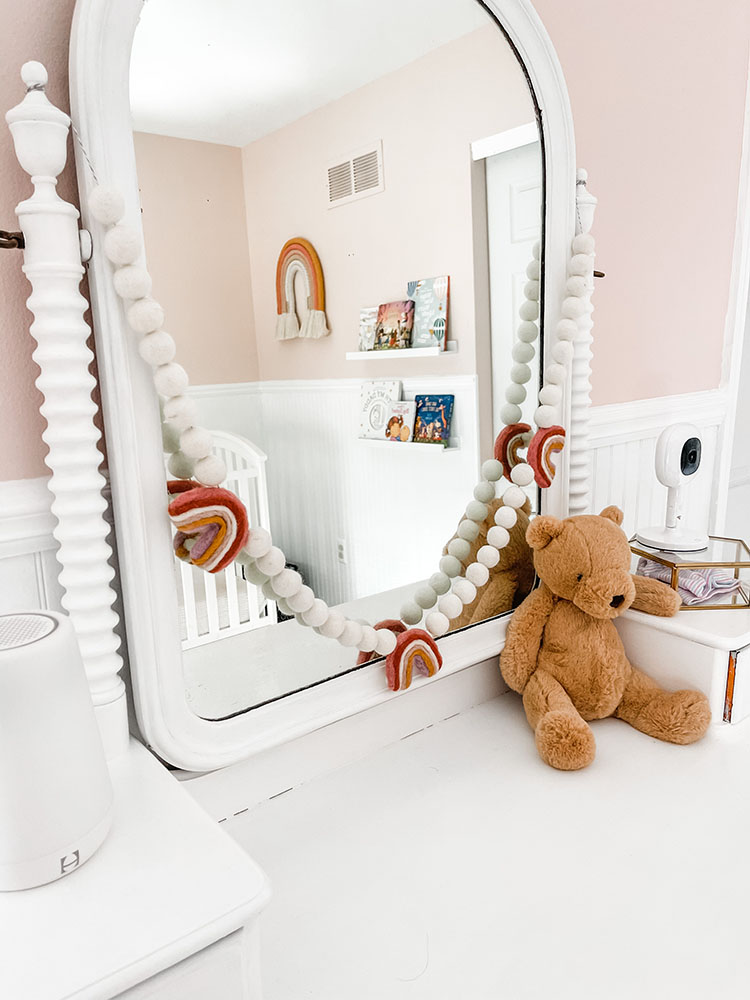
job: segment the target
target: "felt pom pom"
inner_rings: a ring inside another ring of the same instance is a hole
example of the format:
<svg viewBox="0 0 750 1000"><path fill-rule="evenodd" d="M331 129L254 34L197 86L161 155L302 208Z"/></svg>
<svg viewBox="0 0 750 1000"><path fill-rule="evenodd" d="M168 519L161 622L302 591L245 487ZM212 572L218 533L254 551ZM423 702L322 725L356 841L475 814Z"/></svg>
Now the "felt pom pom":
<svg viewBox="0 0 750 1000"><path fill-rule="evenodd" d="M346 620L343 614L334 610L330 610L327 620L319 627L320 634L327 638L338 639L344 631Z"/></svg>
<svg viewBox="0 0 750 1000"><path fill-rule="evenodd" d="M539 332L537 324L530 321L524 321L519 324L517 331L517 336L520 341L527 343L532 343L537 339Z"/></svg>
<svg viewBox="0 0 750 1000"><path fill-rule="evenodd" d="M266 578L261 585L261 589L263 596L270 600L275 600L276 596L274 592L271 584L270 579Z"/></svg>
<svg viewBox="0 0 750 1000"><path fill-rule="evenodd" d="M347 620L343 630L338 638L338 642L345 647L357 647L362 638L363 628L361 624L352 620Z"/></svg>
<svg viewBox="0 0 750 1000"><path fill-rule="evenodd" d="M574 349L570 341L561 341L554 345L551 353L554 360L559 363L566 364L573 357Z"/></svg>
<svg viewBox="0 0 750 1000"><path fill-rule="evenodd" d="M495 499L495 488L493 484L489 482L484 481L477 484L473 492L474 499L482 503L488 504Z"/></svg>
<svg viewBox="0 0 750 1000"><path fill-rule="evenodd" d="M539 300L540 284L538 280L529 280L524 286L524 295L527 300L535 301Z"/></svg>
<svg viewBox="0 0 750 1000"><path fill-rule="evenodd" d="M499 552L493 545L484 545L477 551L477 562L489 568L496 566L499 561Z"/></svg>
<svg viewBox="0 0 750 1000"><path fill-rule="evenodd" d="M270 533L265 529L260 526L251 528L248 540L245 546L245 552L254 559L264 556L272 547L272 541Z"/></svg>
<svg viewBox="0 0 750 1000"><path fill-rule="evenodd" d="M479 524L485 520L488 515L488 508L486 504L476 500L471 500L467 506L466 511L466 517L471 520ZM456 575L448 573L449 576Z"/></svg>
<svg viewBox="0 0 750 1000"><path fill-rule="evenodd" d="M177 395L165 401L163 409L164 418L178 432L182 431L193 425L197 418L197 405L193 399L185 395Z"/></svg>
<svg viewBox="0 0 750 1000"><path fill-rule="evenodd" d="M416 590L414 600L421 608L426 609L433 607L437 600L437 593L428 585L424 585Z"/></svg>
<svg viewBox="0 0 750 1000"><path fill-rule="evenodd" d="M200 483L209 486L218 486L225 480L227 473L225 464L218 456L212 455L208 455L196 461L195 465L194 476Z"/></svg>
<svg viewBox="0 0 750 1000"><path fill-rule="evenodd" d="M168 423L162 423L162 444L164 453L172 454L180 450L179 440L179 436L175 429Z"/></svg>
<svg viewBox="0 0 750 1000"><path fill-rule="evenodd" d="M526 275L529 279L538 281L540 277L540 262L534 258L526 267Z"/></svg>
<svg viewBox="0 0 750 1000"><path fill-rule="evenodd" d="M449 593L441 598L438 605L439 611L443 614L450 620L457 618L463 612L463 604L459 597L454 593Z"/></svg>
<svg viewBox="0 0 750 1000"><path fill-rule="evenodd" d="M431 575L429 582L430 587L439 595L447 593L451 585L451 581L449 577L443 573L438 572Z"/></svg>
<svg viewBox="0 0 750 1000"><path fill-rule="evenodd" d="M580 297L584 296L588 290L587 282L585 277L578 275L572 275L566 279L566 292L568 295Z"/></svg>
<svg viewBox="0 0 750 1000"><path fill-rule="evenodd" d="M403 622L408 625L417 625L422 619L423 610L417 605L415 601L408 601L400 608L400 617Z"/></svg>
<svg viewBox="0 0 750 1000"><path fill-rule="evenodd" d="M425 625L426 629L433 637L437 638L447 633L449 629L450 625L449 619L439 611L429 613L425 621Z"/></svg>
<svg viewBox="0 0 750 1000"><path fill-rule="evenodd" d="M478 588L484 586L487 582L489 578L489 570L486 566L478 562L474 562L467 568L465 577Z"/></svg>
<svg viewBox="0 0 750 1000"><path fill-rule="evenodd" d="M543 386L539 394L539 400L541 404L553 406L558 406L562 399L562 388L558 385L551 384Z"/></svg>
<svg viewBox="0 0 750 1000"><path fill-rule="evenodd" d="M295 594L286 599L289 606L296 614L301 614L310 609L315 601L315 595L311 588L304 584Z"/></svg>
<svg viewBox="0 0 750 1000"><path fill-rule="evenodd" d="M180 436L180 447L184 454L195 460L201 459L211 454L212 445L213 443L211 434L203 428L194 426L184 430Z"/></svg>
<svg viewBox="0 0 750 1000"><path fill-rule="evenodd" d="M509 532L503 527L495 524L488 532L487 537L488 543L496 549L501 549L507 546L510 538Z"/></svg>
<svg viewBox="0 0 750 1000"><path fill-rule="evenodd" d="M315 598L311 607L302 613L303 622L310 627L320 627L324 624L328 617L329 611L327 604L319 598Z"/></svg>
<svg viewBox="0 0 750 1000"><path fill-rule="evenodd" d="M585 303L579 298L570 296L563 299L561 310L564 317L572 319L576 319L582 316L586 309Z"/></svg>
<svg viewBox="0 0 750 1000"><path fill-rule="evenodd" d="M559 321L556 327L556 335L559 340L573 340L577 337L578 331L578 325L574 320L565 318Z"/></svg>
<svg viewBox="0 0 750 1000"><path fill-rule="evenodd" d="M117 295L124 299L132 300L144 298L150 295L152 287L152 280L146 269L139 265L128 265L117 268L114 272L113 283Z"/></svg>
<svg viewBox="0 0 750 1000"><path fill-rule="evenodd" d="M533 321L537 319L539 315L539 307L537 302L526 300L521 305L519 308L519 317L525 321Z"/></svg>
<svg viewBox="0 0 750 1000"><path fill-rule="evenodd" d="M282 598L288 598L297 592L302 585L302 578L300 574L294 570L285 568L271 578L271 583L275 595Z"/></svg>
<svg viewBox="0 0 750 1000"><path fill-rule="evenodd" d="M468 518L464 518L460 523L457 532L459 537L469 542L473 542L479 534L479 525Z"/></svg>
<svg viewBox="0 0 750 1000"><path fill-rule="evenodd" d="M460 538L454 538L448 545L447 550L449 554L454 556L462 562L469 556L471 549L471 545L467 540Z"/></svg>
<svg viewBox="0 0 750 1000"><path fill-rule="evenodd" d="M168 470L176 479L189 479L193 476L194 468L194 462L179 451L170 456L168 463Z"/></svg>
<svg viewBox="0 0 750 1000"><path fill-rule="evenodd" d="M156 300L149 298L144 298L135 301L127 308L127 316L128 322L134 331L141 334L147 334L160 329L164 321L164 310Z"/></svg>
<svg viewBox="0 0 750 1000"><path fill-rule="evenodd" d="M377 634L376 651L379 655L388 656L395 648L397 640L397 636L390 629L376 629Z"/></svg>
<svg viewBox="0 0 750 1000"><path fill-rule="evenodd" d="M521 508L528 498L522 489L514 484L506 489L503 495L503 501L504 505L513 508Z"/></svg>
<svg viewBox="0 0 750 1000"><path fill-rule="evenodd" d="M534 479L534 472L530 465L524 462L516 465L511 471L511 482L522 487L528 486Z"/></svg>
<svg viewBox="0 0 750 1000"><path fill-rule="evenodd" d="M471 605L476 598L477 592L475 585L465 578L455 579L453 586L453 592L459 599L463 605Z"/></svg>
<svg viewBox="0 0 750 1000"><path fill-rule="evenodd" d="M369 625L364 625L362 628L362 637L357 645L358 649L363 652L371 652L375 650L377 645L378 634L376 629Z"/></svg>
<svg viewBox="0 0 750 1000"><path fill-rule="evenodd" d="M246 580L258 586L262 586L267 580L267 576L260 571L254 564L244 566L243 573ZM290 613L292 613L290 608Z"/></svg>
<svg viewBox="0 0 750 1000"><path fill-rule="evenodd" d="M536 241L533 245L532 250L532 257L536 260L540 260L541 251L540 242Z"/></svg>
<svg viewBox="0 0 750 1000"><path fill-rule="evenodd" d="M527 364L521 363L516 363L511 367L510 376L513 383L524 384L528 382L531 378L531 370Z"/></svg>
<svg viewBox="0 0 750 1000"><path fill-rule="evenodd" d="M496 510L494 518L495 524L509 530L516 524L517 520L516 510L510 507L502 506Z"/></svg>
<svg viewBox="0 0 750 1000"><path fill-rule="evenodd" d="M495 459L488 459L482 464L481 471L483 478L490 482L497 482L502 478L503 472L502 463ZM474 539L468 539L471 541Z"/></svg>
<svg viewBox="0 0 750 1000"><path fill-rule="evenodd" d="M593 254L595 247L595 241L593 236L588 233L582 233L574 236L572 243L572 250L573 254Z"/></svg>
<svg viewBox="0 0 750 1000"><path fill-rule="evenodd" d="M189 383L188 375L184 368L175 362L170 362L155 369L153 377L156 390L161 395L169 398L183 394Z"/></svg>
<svg viewBox="0 0 750 1000"><path fill-rule="evenodd" d="M451 578L461 575L461 563L454 556L446 555L440 559L439 565L440 571Z"/></svg>
<svg viewBox="0 0 750 1000"><path fill-rule="evenodd" d="M277 546L273 546L262 556L256 558L256 566L270 577L272 577L280 573L285 568L285 557L283 552Z"/></svg>
<svg viewBox="0 0 750 1000"><path fill-rule="evenodd" d="M545 372L545 382L550 384L559 385L564 384L566 377L566 371L562 364L555 363L548 366Z"/></svg>
<svg viewBox="0 0 750 1000"><path fill-rule="evenodd" d="M145 362L155 368L173 361L176 353L176 346L174 340L170 334L162 330L147 334L138 344L139 353Z"/></svg>
<svg viewBox="0 0 750 1000"><path fill-rule="evenodd" d="M134 228L121 224L117 224L107 231L104 237L103 244L104 253L109 260L116 265L126 265L134 263L141 253L141 240L140 235Z"/></svg>
<svg viewBox="0 0 750 1000"><path fill-rule="evenodd" d="M505 391L505 398L507 402L515 404L520 404L524 402L527 396L527 392L524 386L516 383L510 383Z"/></svg>
<svg viewBox="0 0 750 1000"><path fill-rule="evenodd" d="M522 412L519 406L509 403L505 403L500 409L500 413L499 413L501 421L507 426L520 422L522 416Z"/></svg>
<svg viewBox="0 0 750 1000"><path fill-rule="evenodd" d="M531 344L523 342L519 342L513 345L511 354L514 361L521 363L526 363L531 361L535 355L535 349Z"/></svg>
<svg viewBox="0 0 750 1000"><path fill-rule="evenodd" d="M585 254L576 254L571 259L568 266L568 270L571 275L577 275L581 276L586 275L593 270L593 256Z"/></svg>
<svg viewBox="0 0 750 1000"><path fill-rule="evenodd" d="M113 225L119 222L123 218L125 211L124 198L116 189L103 185L99 185L92 190L88 200L89 210L94 218L103 225Z"/></svg>

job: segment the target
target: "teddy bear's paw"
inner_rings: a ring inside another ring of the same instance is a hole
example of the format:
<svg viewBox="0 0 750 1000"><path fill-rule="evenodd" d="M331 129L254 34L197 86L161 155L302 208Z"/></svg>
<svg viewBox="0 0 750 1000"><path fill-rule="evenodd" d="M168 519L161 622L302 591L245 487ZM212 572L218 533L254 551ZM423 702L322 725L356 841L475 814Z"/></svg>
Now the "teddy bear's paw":
<svg viewBox="0 0 750 1000"><path fill-rule="evenodd" d="M536 729L535 738L538 751L542 759L551 766L563 770L574 770L586 767L593 761L595 754L595 739L589 726L579 717L569 712L559 711L550 711L540 720Z"/></svg>
<svg viewBox="0 0 750 1000"><path fill-rule="evenodd" d="M649 717L649 731L656 737L666 741L681 745L693 743L704 735L710 723L711 715L707 699L701 692L690 690L682 690L670 693L662 692L645 707L642 714Z"/></svg>

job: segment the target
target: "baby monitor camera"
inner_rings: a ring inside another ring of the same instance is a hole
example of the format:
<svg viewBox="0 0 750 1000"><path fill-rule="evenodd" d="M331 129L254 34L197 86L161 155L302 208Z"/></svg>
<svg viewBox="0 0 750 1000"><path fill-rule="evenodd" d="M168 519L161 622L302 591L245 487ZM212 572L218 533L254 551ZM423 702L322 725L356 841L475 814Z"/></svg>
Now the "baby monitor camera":
<svg viewBox="0 0 750 1000"><path fill-rule="evenodd" d="M700 467L702 451L702 445L699 428L687 423L678 423L665 428L659 437L656 448L655 465L657 478L667 489L667 499L665 525L646 528L637 532L636 537L639 542L653 548L674 551L695 551L708 547L708 535L687 526L683 522L685 499L691 480Z"/></svg>

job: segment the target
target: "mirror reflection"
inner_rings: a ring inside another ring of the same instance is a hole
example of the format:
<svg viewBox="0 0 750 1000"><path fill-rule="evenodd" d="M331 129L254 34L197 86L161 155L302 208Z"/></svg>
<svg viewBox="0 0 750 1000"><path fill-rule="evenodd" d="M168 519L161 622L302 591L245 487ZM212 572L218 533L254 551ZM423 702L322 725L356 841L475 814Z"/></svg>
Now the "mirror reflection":
<svg viewBox="0 0 750 1000"><path fill-rule="evenodd" d="M136 33L131 64L131 107L148 268L199 405L202 425L211 429L230 473L225 484L246 503L252 525L266 526L291 565L322 600L369 624L394 617L436 569L477 484L482 460L491 456L514 360L510 353L542 219L542 160L534 104L524 73L502 32L476 0L382 0L378 4L293 0L271 4L148 0ZM210 575L175 559L186 690L193 711L207 719L225 718L356 668L359 654L298 624L290 608L244 576L241 565ZM521 601L534 582L521 512L512 540L478 597L451 626L457 628L503 613ZM522 419L532 415L540 361L536 352ZM471 549L478 549L492 523L497 500Z"/></svg>

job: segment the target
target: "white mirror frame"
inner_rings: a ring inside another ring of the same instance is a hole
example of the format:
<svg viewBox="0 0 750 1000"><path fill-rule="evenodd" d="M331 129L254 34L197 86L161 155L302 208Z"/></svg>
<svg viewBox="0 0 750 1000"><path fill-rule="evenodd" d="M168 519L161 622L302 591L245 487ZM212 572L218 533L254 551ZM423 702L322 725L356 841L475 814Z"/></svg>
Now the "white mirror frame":
<svg viewBox="0 0 750 1000"><path fill-rule="evenodd" d="M165 483L159 413L150 370L139 356L103 255L95 253L88 269L115 518L130 667L138 721L147 744L172 765L191 771L206 771L224 766L409 692L392 693L384 683L382 663L377 662L219 723L198 718L187 702L183 676L170 525L165 513ZM97 180L125 192L127 224L142 229L129 101L129 65L133 37L144 0L78 0L71 33L70 78L72 117L80 137L75 148L83 224L91 231L95 248L104 233L85 208ZM544 352L551 350L563 296L572 239L576 232L576 178L573 122L563 74L550 39L528 0L487 0L482 5L500 25L524 65L540 111L545 162ZM583 322L564 390L562 414L567 436L554 483L544 494L544 510L561 516L585 511L588 498L587 422L589 417L591 319ZM438 679L498 654L502 648L508 616L484 622L438 640L445 663Z"/></svg>

